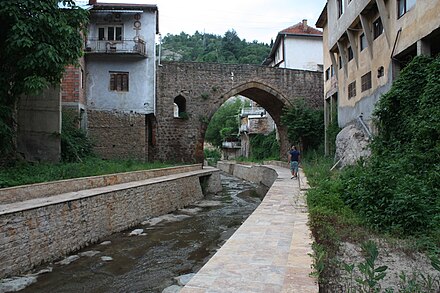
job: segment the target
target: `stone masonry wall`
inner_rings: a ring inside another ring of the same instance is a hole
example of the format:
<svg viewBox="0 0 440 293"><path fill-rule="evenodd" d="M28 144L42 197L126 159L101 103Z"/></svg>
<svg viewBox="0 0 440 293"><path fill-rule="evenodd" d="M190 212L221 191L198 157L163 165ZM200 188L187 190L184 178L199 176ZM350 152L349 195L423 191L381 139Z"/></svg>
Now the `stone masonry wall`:
<svg viewBox="0 0 440 293"><path fill-rule="evenodd" d="M148 179L156 177L186 172L196 171L201 169L201 165L190 165L173 167L120 173L71 179L48 182L40 183L0 189L0 204L6 204L44 197L59 194L78 191L88 189L95 188Z"/></svg>
<svg viewBox="0 0 440 293"><path fill-rule="evenodd" d="M223 171L242 179L256 183L262 184L267 187L271 187L274 182L278 176L277 172L270 168L263 166L248 165L236 164L235 162L219 161L217 164L217 168Z"/></svg>
<svg viewBox="0 0 440 293"><path fill-rule="evenodd" d="M130 113L99 111L93 111L89 110L87 113L88 119L88 133L90 137L95 145L94 149L97 154L106 159L132 159L145 160L147 156L147 147L145 115L141 114Z"/></svg>
<svg viewBox="0 0 440 293"><path fill-rule="evenodd" d="M254 100L272 116L278 128L281 142L281 152L284 156L289 147L286 129L280 124L283 107L290 105L298 98L304 98L308 104L314 107L322 107L323 78L321 72L274 68L263 66L235 64L164 62L157 72L157 94L156 117L157 121L156 142L152 150L155 160L165 161L171 159L176 161L191 162L203 162L203 146L206 129L211 118L223 103L228 99L239 94ZM188 119L177 118L173 117L173 109L174 99L179 96L183 97L186 102L186 111L189 117Z"/></svg>
<svg viewBox="0 0 440 293"><path fill-rule="evenodd" d="M83 247L89 243L96 242L113 233L118 232L140 223L146 218L161 215L183 207L203 197L200 182L200 177L219 177L219 171L212 168L208 170L204 170L179 176L174 175L151 179L65 194L55 197L51 203L46 203L43 199L32 206L26 205L21 206L15 205L7 211L0 212L0 278L21 274L41 263L54 260ZM207 182L219 184L220 179L212 179ZM212 187L209 188L219 191L222 186Z"/></svg>

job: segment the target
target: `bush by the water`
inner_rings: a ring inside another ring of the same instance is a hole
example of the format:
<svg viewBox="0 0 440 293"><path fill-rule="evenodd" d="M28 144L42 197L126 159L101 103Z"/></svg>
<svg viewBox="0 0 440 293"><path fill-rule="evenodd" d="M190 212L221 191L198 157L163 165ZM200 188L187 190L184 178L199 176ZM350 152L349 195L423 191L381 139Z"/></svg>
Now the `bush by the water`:
<svg viewBox="0 0 440 293"><path fill-rule="evenodd" d="M51 181L74 178L91 176L124 172L160 168L171 166L173 164L157 163L147 163L131 160L104 160L97 158L93 158L89 157L82 160L82 162L64 162L56 164L42 163L36 163L20 162L13 166L6 168L0 169L0 188Z"/></svg>
<svg viewBox="0 0 440 293"><path fill-rule="evenodd" d="M251 150L251 158L255 160L272 159L278 160L280 155L280 148L279 144L277 140L275 131L274 131L267 135L261 134L256 134L252 136L250 140Z"/></svg>

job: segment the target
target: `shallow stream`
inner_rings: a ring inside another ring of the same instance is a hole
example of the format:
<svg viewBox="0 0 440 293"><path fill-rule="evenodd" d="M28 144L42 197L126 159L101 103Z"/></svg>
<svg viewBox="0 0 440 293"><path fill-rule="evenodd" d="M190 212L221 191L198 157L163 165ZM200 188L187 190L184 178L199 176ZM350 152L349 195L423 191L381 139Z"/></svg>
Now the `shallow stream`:
<svg viewBox="0 0 440 293"><path fill-rule="evenodd" d="M67 265L56 263L39 268L52 267L52 272L44 274L38 276L37 282L21 291L25 293L52 292L61 293L66 292L162 292L163 289L176 283L173 277L197 272L257 207L267 190L259 186L222 173L221 178L223 191L215 195L208 195L198 204L186 208L164 216L147 220L143 225L136 226L129 230L114 234L106 238L106 246L101 242L87 247L75 253L80 258ZM134 229L143 229L143 233L136 236L128 236ZM85 252L90 254L97 253L91 256L84 255Z"/></svg>

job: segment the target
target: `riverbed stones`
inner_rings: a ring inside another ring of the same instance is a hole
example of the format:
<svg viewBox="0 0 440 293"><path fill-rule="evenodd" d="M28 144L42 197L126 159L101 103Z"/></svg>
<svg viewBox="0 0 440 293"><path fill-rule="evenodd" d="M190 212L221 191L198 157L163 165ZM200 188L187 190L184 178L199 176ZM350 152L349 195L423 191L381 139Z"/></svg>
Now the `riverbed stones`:
<svg viewBox="0 0 440 293"><path fill-rule="evenodd" d="M133 231L129 233L129 236L138 236L142 234L144 230L142 229L137 229L133 230Z"/></svg>
<svg viewBox="0 0 440 293"><path fill-rule="evenodd" d="M222 204L220 201L207 200L205 200L195 203L195 206L201 207L203 208L219 206Z"/></svg>
<svg viewBox="0 0 440 293"><path fill-rule="evenodd" d="M92 257L100 253L100 251L96 251L92 250L90 251L88 251L79 253L80 256L83 256Z"/></svg>
<svg viewBox="0 0 440 293"><path fill-rule="evenodd" d="M104 241L99 244L105 246L107 245L110 245L111 243L111 241Z"/></svg>
<svg viewBox="0 0 440 293"><path fill-rule="evenodd" d="M190 273L188 274L182 275L174 278L177 282L179 286L185 286L191 279L195 274L194 273Z"/></svg>
<svg viewBox="0 0 440 293"><path fill-rule="evenodd" d="M162 290L162 293L176 293L181 292L179 291L183 288L177 285L173 285L171 286L170 286Z"/></svg>
<svg viewBox="0 0 440 293"><path fill-rule="evenodd" d="M0 280L0 293L9 292L15 292L19 291L36 282L38 277L34 276L25 276L23 277L16 277Z"/></svg>
<svg viewBox="0 0 440 293"><path fill-rule="evenodd" d="M80 257L77 255L72 255L66 258L61 261L60 261L55 264L66 265L67 265L79 259Z"/></svg>
<svg viewBox="0 0 440 293"><path fill-rule="evenodd" d="M101 260L106 262L114 260L113 259L113 258L109 256L103 256L102 255Z"/></svg>
<svg viewBox="0 0 440 293"><path fill-rule="evenodd" d="M180 213L192 216L197 214L202 211L202 208L198 207L194 207L196 208L190 208L180 209L179 211Z"/></svg>
<svg viewBox="0 0 440 293"><path fill-rule="evenodd" d="M153 226L158 224L161 222L173 222L180 221L186 219L190 217L189 215L179 215L171 214L168 214L161 216L146 220L141 223L142 225L146 225Z"/></svg>

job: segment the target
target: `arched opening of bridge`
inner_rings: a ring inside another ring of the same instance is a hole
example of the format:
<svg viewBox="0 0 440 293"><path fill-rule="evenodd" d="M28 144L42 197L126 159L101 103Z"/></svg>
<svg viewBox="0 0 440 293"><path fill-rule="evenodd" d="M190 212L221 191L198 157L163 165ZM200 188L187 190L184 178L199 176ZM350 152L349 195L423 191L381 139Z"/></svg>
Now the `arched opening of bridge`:
<svg viewBox="0 0 440 293"><path fill-rule="evenodd" d="M266 159L268 158L284 160L283 154L286 152L288 144L285 127L281 125L281 117L284 105L288 102L281 95L271 88L262 84L253 82L239 86L231 90L223 96L222 104L212 116L204 137L204 148L205 158L209 162L211 157L215 157L215 150L220 151L221 159L236 159L240 157L259 159Z"/></svg>

